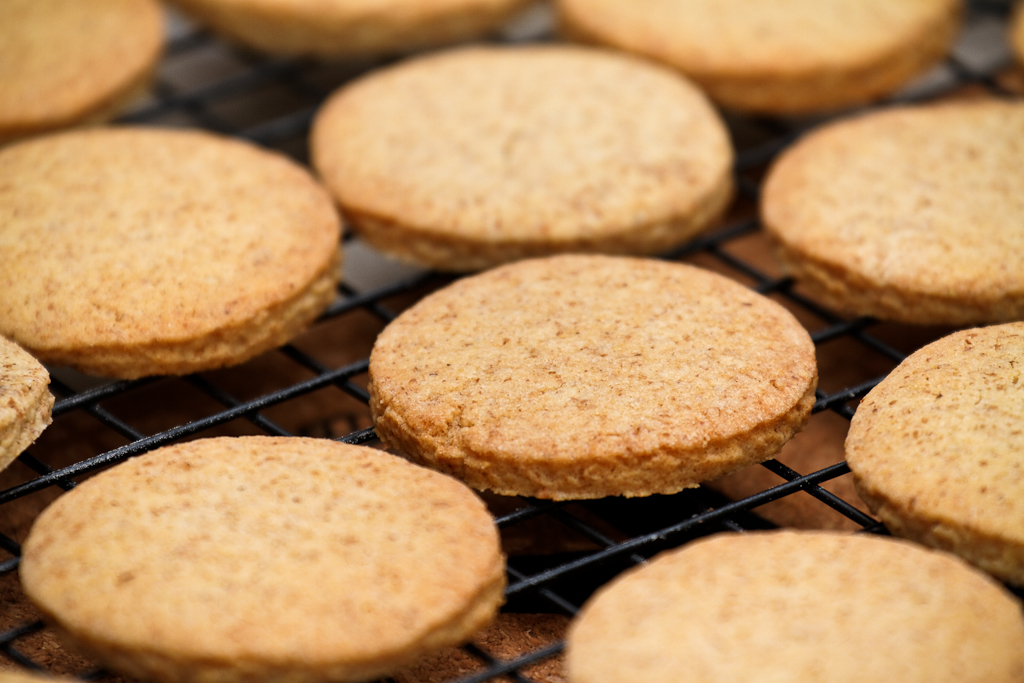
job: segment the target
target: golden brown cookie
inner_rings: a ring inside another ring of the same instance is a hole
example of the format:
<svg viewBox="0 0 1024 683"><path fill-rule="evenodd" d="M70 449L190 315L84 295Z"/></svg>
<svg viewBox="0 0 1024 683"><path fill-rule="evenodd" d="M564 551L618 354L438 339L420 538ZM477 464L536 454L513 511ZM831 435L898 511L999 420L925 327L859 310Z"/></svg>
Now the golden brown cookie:
<svg viewBox="0 0 1024 683"><path fill-rule="evenodd" d="M495 31L531 0L172 0L190 15L231 40L267 53L334 58L410 51L475 39Z"/></svg>
<svg viewBox="0 0 1024 683"><path fill-rule="evenodd" d="M503 599L504 563L494 522L475 494L454 480L374 449L309 438L244 437L207 439L166 447L123 463L83 483L54 502L37 520L24 546L20 574L27 596L76 646L117 672L158 681L345 681L374 679L430 650L463 640L490 621Z"/></svg>
<svg viewBox="0 0 1024 683"><path fill-rule="evenodd" d="M51 422L51 411L55 397L48 391L49 373L39 362L16 344L0 336L0 469L5 468L38 437Z"/></svg>
<svg viewBox="0 0 1024 683"><path fill-rule="evenodd" d="M1004 580L1024 586L1024 453L1021 448L1024 420L1024 323L1013 323L957 332L926 346L910 356L868 394L857 409L846 443L847 458L861 497L894 534L955 553Z"/></svg>
<svg viewBox="0 0 1024 683"><path fill-rule="evenodd" d="M181 374L236 363L281 344L300 332L334 298L338 272L340 222L330 199L305 169L280 155L246 143L202 132L165 129L107 128L63 133L18 143L0 151L0 334L8 335L44 362L71 365L87 373L128 378L157 374Z"/></svg>
<svg viewBox="0 0 1024 683"><path fill-rule="evenodd" d="M612 683L689 680L707 683L739 683L747 681L862 683L893 680L908 683L1012 683L1024 677L1024 622L1019 601L1000 585L952 556L889 538L821 532L782 531L738 534L721 534L663 554L602 588L584 607L570 628L566 660L570 683Z"/></svg>
<svg viewBox="0 0 1024 683"><path fill-rule="evenodd" d="M399 258L443 270L471 271L520 258L573 251L653 254L678 245L720 217L732 197L732 149L725 126L700 91L682 76L634 58L576 46L533 46L525 47L477 47L421 57L372 74L336 92L318 113L311 136L312 161L356 230L374 247Z"/></svg>
<svg viewBox="0 0 1024 683"><path fill-rule="evenodd" d="M682 264L626 257L569 255L522 261L461 280L429 296L398 317L379 336L370 357L371 407L377 433L385 443L417 461L458 477L474 487L502 494L564 499L673 493L743 466L771 458L806 421L814 401L816 374L814 349L806 330L780 305L723 276Z"/></svg>
<svg viewBox="0 0 1024 683"><path fill-rule="evenodd" d="M838 109L868 102L893 92L944 57L957 34L962 9L960 0L799 0L653 0L641 3L630 0L557 0L564 31L575 38L608 45L643 55L677 68L700 84L714 101L729 109L772 114L798 114Z"/></svg>
<svg viewBox="0 0 1024 683"><path fill-rule="evenodd" d="M145 88L158 61L163 47L163 21L159 4L154 0L4 0L0 7L0 142L82 123L97 122L110 118Z"/></svg>
<svg viewBox="0 0 1024 683"><path fill-rule="evenodd" d="M952 103L881 111L827 125L806 136L777 160L764 183L761 210L764 226L777 241L783 264L814 296L842 312L912 323L963 324L1010 321L1024 317L1024 163L1024 103L995 100Z"/></svg>

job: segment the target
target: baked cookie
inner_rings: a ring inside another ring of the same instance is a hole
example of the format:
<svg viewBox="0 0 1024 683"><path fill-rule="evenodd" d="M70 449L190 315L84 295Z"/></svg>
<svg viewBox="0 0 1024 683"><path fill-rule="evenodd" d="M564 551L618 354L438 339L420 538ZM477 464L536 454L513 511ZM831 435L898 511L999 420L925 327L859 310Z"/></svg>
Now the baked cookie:
<svg viewBox="0 0 1024 683"><path fill-rule="evenodd" d="M333 300L338 276L340 221L328 195L303 168L280 155L243 142L196 131L132 128L107 128L67 132L22 142L0 150L0 333L11 337L43 362L70 365L88 373L125 378L159 374L181 374L236 363L281 344L298 333Z"/></svg>
<svg viewBox="0 0 1024 683"><path fill-rule="evenodd" d="M16 344L0 336L0 469L5 468L38 437L51 422L51 411L55 397L48 391L49 373L39 362Z"/></svg>
<svg viewBox="0 0 1024 683"><path fill-rule="evenodd" d="M572 251L655 253L678 245L716 220L727 207L733 192L731 143L723 123L698 89L678 74L630 57L580 47L537 45L525 47L475 47L422 57L376 72L341 89L328 100L316 117L311 137L311 160L356 230L375 248L405 260L442 270L471 271L520 258Z"/></svg>
<svg viewBox="0 0 1024 683"><path fill-rule="evenodd" d="M267 53L334 58L410 51L479 38L498 29L532 0L172 0L175 4L200 21L229 39Z"/></svg>
<svg viewBox="0 0 1024 683"><path fill-rule="evenodd" d="M630 0L558 0L562 26L570 36L631 51L673 66L694 79L719 105L741 111L788 115L838 109L875 100L894 91L945 57L959 29L961 0L813 0L651 0L640 3Z"/></svg>
<svg viewBox="0 0 1024 683"><path fill-rule="evenodd" d="M163 20L159 4L152 0L4 0L0 7L0 142L82 123L92 123L109 119L145 89L163 49Z"/></svg>
<svg viewBox="0 0 1024 683"><path fill-rule="evenodd" d="M388 325L377 339L370 358L370 406L381 441L418 462L456 476L477 489L557 500L673 493L741 467L771 458L808 419L816 385L815 351L808 334L785 308L728 278L684 264L626 257L570 255L517 262L459 281L421 300Z"/></svg>
<svg viewBox="0 0 1024 683"><path fill-rule="evenodd" d="M504 563L494 522L477 496L457 481L374 449L309 438L242 437L205 439L163 448L107 470L57 499L36 521L24 545L20 571L25 592L45 616L81 650L117 672L149 680L228 682L261 680L294 682L372 680L428 651L464 640L492 619L503 599Z"/></svg>
<svg viewBox="0 0 1024 683"><path fill-rule="evenodd" d="M992 100L951 103L881 111L827 125L813 132L782 154L770 170L763 187L761 213L765 228L776 239L784 266L818 299L845 313L915 323L958 325L1007 321L1024 318L1024 170L1024 102Z"/></svg>
<svg viewBox="0 0 1024 683"><path fill-rule="evenodd" d="M1024 453L1021 449L1024 419L1024 322L960 331L921 348L904 361L860 402L846 441L846 454L859 494L894 534L957 554L1002 579L1024 586Z"/></svg>
<svg viewBox="0 0 1024 683"><path fill-rule="evenodd" d="M1019 601L993 580L950 555L891 538L823 532L776 531L717 535L660 555L647 565L622 575L593 596L570 627L565 660L570 683L612 683L690 680L706 683L739 683L749 681L860 683L895 680L910 683L1012 683L1024 676L1024 622Z"/></svg>

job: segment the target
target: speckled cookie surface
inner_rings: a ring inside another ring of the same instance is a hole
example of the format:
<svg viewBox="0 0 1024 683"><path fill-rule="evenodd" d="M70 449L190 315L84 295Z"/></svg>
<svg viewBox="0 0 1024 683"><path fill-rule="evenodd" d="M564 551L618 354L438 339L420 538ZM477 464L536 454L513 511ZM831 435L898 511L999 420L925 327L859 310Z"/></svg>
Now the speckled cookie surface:
<svg viewBox="0 0 1024 683"><path fill-rule="evenodd" d="M0 7L0 142L84 122L91 122L111 117L131 96L144 87L157 63L163 46L163 23L159 4L153 0L3 0Z"/></svg>
<svg viewBox="0 0 1024 683"><path fill-rule="evenodd" d="M522 261L461 280L428 297L398 317L379 336L370 357L371 407L377 433L386 444L422 463L461 478L474 487L504 494L564 499L677 492L728 471L772 457L805 422L813 405L816 371L814 350L807 333L783 307L724 277L688 265L628 257L570 255Z"/></svg>
<svg viewBox="0 0 1024 683"><path fill-rule="evenodd" d="M639 53L678 68L698 82L713 100L730 109L777 114L794 114L842 108L876 99L892 92L937 62L947 53L959 26L960 0L773 0L647 0L558 0L563 27L571 36Z"/></svg>
<svg viewBox="0 0 1024 683"><path fill-rule="evenodd" d="M846 443L847 459L862 497L893 533L958 554L1004 580L1024 586L1024 396L1024 323L1012 323L956 332L916 351L870 392L858 407Z"/></svg>
<svg viewBox="0 0 1024 683"><path fill-rule="evenodd" d="M335 58L396 52L400 53L478 38L495 31L527 4L530 0L172 0L180 7L227 38L261 51L278 54Z"/></svg>
<svg viewBox="0 0 1024 683"><path fill-rule="evenodd" d="M0 336L0 469L4 468L32 443L51 422L51 410L55 399L48 390L49 374L39 362L16 344Z"/></svg>
<svg viewBox="0 0 1024 683"><path fill-rule="evenodd" d="M718 218L732 197L732 146L721 120L694 84L668 70L627 56L572 46L470 48L419 58L372 74L336 92L318 113L311 136L312 161L357 231L376 248L400 258L443 270L470 271L525 257L572 251L652 254L679 244Z"/></svg>
<svg viewBox="0 0 1024 683"><path fill-rule="evenodd" d="M240 362L297 335L334 297L338 273L340 221L329 197L307 171L282 156L245 143L199 132L164 129L104 128L63 133L15 144L0 151L0 330L44 362L70 365L92 374L127 378L158 374L180 374Z"/></svg>
<svg viewBox="0 0 1024 683"><path fill-rule="evenodd" d="M491 619L502 600L504 565L494 522L477 496L458 482L374 449L309 438L242 437L201 440L160 449L112 468L57 499L36 521L24 546L20 572L25 591L43 613L83 649L122 674L164 681L341 681L374 679L431 649L464 640Z"/></svg>
<svg viewBox="0 0 1024 683"><path fill-rule="evenodd" d="M718 535L658 556L648 565L621 576L598 592L584 607L570 629L566 658L570 683L612 683L691 680L709 683L741 683L746 681L864 683L889 679L913 683L1011 683L1024 677L1024 622L1019 601L994 581L955 558L902 541L871 536L787 531Z"/></svg>
<svg viewBox="0 0 1024 683"><path fill-rule="evenodd" d="M761 214L765 227L777 241L784 265L820 300L845 313L916 323L957 324L1004 322L1024 317L1024 208L1024 102L980 101L894 109L853 118L817 129L784 153L772 167L763 187Z"/></svg>

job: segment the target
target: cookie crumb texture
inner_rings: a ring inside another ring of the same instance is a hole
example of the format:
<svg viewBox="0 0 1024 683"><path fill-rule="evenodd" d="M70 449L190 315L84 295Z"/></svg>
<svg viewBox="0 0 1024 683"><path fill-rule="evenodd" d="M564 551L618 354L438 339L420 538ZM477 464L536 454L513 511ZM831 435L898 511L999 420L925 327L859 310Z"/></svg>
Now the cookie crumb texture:
<svg viewBox="0 0 1024 683"><path fill-rule="evenodd" d="M771 458L808 419L817 379L814 349L808 334L784 308L734 281L695 267L647 259L573 255L523 261L459 281L421 301L390 324L378 338L370 357L370 404L378 435L386 444L424 464L456 476L472 486L502 494L558 499L636 496L675 492L746 465Z"/></svg>
<svg viewBox="0 0 1024 683"><path fill-rule="evenodd" d="M82 123L94 123L111 118L147 86L163 49L163 21L160 5L153 0L4 0L0 5L0 107L0 143L26 136Z"/></svg>
<svg viewBox="0 0 1024 683"><path fill-rule="evenodd" d="M329 197L306 170L282 156L245 143L200 132L136 128L99 128L53 135L16 144L0 151L0 332L12 338L43 362L71 366L90 374L126 378L163 374L182 374L237 363L283 343L304 329L335 297L339 270L340 221Z"/></svg>
<svg viewBox="0 0 1024 683"><path fill-rule="evenodd" d="M521 258L573 251L644 254L657 253L679 244L719 219L733 196L732 146L722 120L695 85L670 70L623 55L570 45L461 49L414 59L376 72L337 91L318 112L311 136L311 161L359 234L378 249L404 260L442 270L473 271Z"/></svg>
<svg viewBox="0 0 1024 683"><path fill-rule="evenodd" d="M263 52L285 55L300 55L329 59L407 52L475 39L497 31L531 0L171 0L193 17L230 40Z"/></svg>
<svg viewBox="0 0 1024 683"><path fill-rule="evenodd" d="M960 0L772 0L653 0L641 3L630 0L558 0L562 30L575 39L614 46L671 65L695 80L714 101L726 108L746 112L791 115L835 110L869 102L897 90L945 57L958 33L963 8Z"/></svg>
<svg viewBox="0 0 1024 683"><path fill-rule="evenodd" d="M170 682L347 681L374 679L432 649L462 641L491 620L501 602L504 586L504 563L494 522L477 496L460 483L377 450L308 438L243 437L200 440L156 450L114 467L61 496L36 521L25 544L20 571L26 594L72 643L113 670L139 678Z"/></svg>
<svg viewBox="0 0 1024 683"><path fill-rule="evenodd" d="M55 399L48 389L49 383L49 373L39 362L13 342L0 336L0 470L8 465L33 442L51 422L51 410Z"/></svg>
<svg viewBox="0 0 1024 683"><path fill-rule="evenodd" d="M780 256L785 266L816 298L842 312L910 323L959 325L1006 322L1024 317L1024 198L1024 102L980 101L900 108L863 115L819 128L782 154L770 171L764 185L761 212L765 228L778 243Z"/></svg>
<svg viewBox="0 0 1024 683"><path fill-rule="evenodd" d="M847 458L861 496L894 534L955 553L1004 580L1024 587L1024 332L1024 322L956 332L916 351L869 393L856 411L846 443Z"/></svg>
<svg viewBox="0 0 1024 683"><path fill-rule="evenodd" d="M742 683L753 680L783 683L901 681L905 683L1013 683L1024 678L1024 622L1019 601L996 582L948 554L928 550L907 542L873 536L784 531L718 535L666 553L606 585L585 605L570 629L566 655L570 683L625 683L629 681L701 681L705 683Z"/></svg>

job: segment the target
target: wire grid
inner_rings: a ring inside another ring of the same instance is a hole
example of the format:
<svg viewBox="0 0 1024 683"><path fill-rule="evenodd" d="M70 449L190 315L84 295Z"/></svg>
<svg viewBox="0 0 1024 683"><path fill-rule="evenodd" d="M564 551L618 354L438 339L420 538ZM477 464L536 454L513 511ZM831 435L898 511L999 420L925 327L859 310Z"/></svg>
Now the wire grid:
<svg viewBox="0 0 1024 683"><path fill-rule="evenodd" d="M53 373L54 424L20 460L21 480L0 489L0 515L22 502L72 488L80 477L155 448L192 437L244 433L326 436L350 443L377 445L366 407L367 354L374 337L404 307L451 278L431 273L399 270L382 283L357 283L347 274L336 301L303 338L239 367L178 378L158 378L102 383L59 370ZM594 590L628 567L645 562L657 552L714 532L772 528L773 524L757 513L764 505L804 492L860 529L884 534L880 524L856 505L822 486L849 473L840 456L834 463L804 474L774 459L762 465L782 481L734 501L705 486L672 496L562 503L523 499L496 517L504 533L538 520L576 538L570 549L509 556L506 610L573 614ZM250 140L306 162L306 135L317 106L340 84L390 60L324 65L292 59L265 58L229 47L207 33L172 16L170 42L151 98L120 120L125 123L198 127ZM806 129L822 122L733 117L728 120L737 148L738 208L722 228L695 239L664 258L696 263L726 273L783 303L807 324L820 356L837 343L856 346L866 368L880 368L853 381L833 382L823 371L812 421L829 412L849 420L859 400L926 337L868 319L841 319L803 294L761 257L766 248L755 213L760 175L771 160ZM979 66L956 55L921 84L888 103L927 100L976 86L998 96L1013 96L996 78L1008 65L1000 59ZM462 683L488 680L503 674L517 681L531 680L520 669L559 653L561 644L552 644L503 662L473 644L463 649L481 663L479 672L458 679ZM46 671L46 665L25 654L18 644L47 628L39 621L10 624L0 636L0 653L23 668ZM973 2L968 25L1003 26L1009 11L1009 2ZM0 576L16 574L21 547L5 527L0 535ZM347 262L372 255L349 238ZM85 679L103 679L104 671L89 669L74 673ZM529 40L551 39L544 27L524 35ZM933 329L931 339L946 332Z"/></svg>

